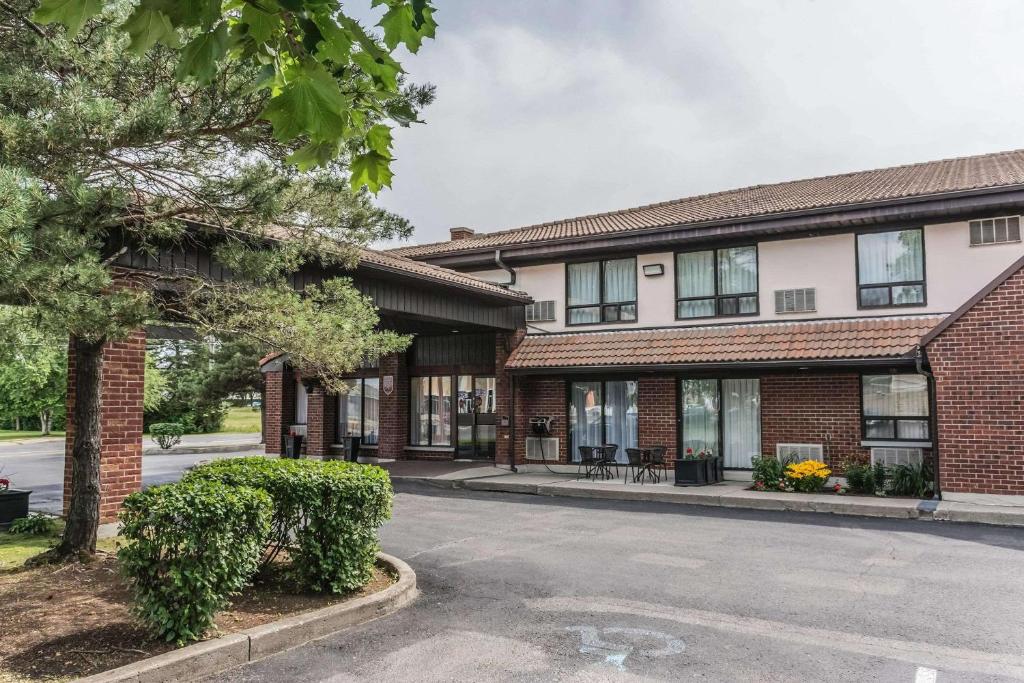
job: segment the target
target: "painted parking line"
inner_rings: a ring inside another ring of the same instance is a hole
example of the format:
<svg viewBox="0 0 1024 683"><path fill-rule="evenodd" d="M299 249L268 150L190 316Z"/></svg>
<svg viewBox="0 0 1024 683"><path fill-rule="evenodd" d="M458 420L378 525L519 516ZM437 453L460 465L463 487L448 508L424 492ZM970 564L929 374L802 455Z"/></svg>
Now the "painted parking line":
<svg viewBox="0 0 1024 683"><path fill-rule="evenodd" d="M630 615L644 620L655 619L744 635L771 639L899 661L924 668L967 672L1024 679L1024 657L1014 654L999 653L944 646L928 643L884 638L847 632L807 627L785 622L629 600L619 600L596 597L556 597L524 601L529 609L547 612L571 612L594 614Z"/></svg>
<svg viewBox="0 0 1024 683"><path fill-rule="evenodd" d="M915 683L936 683L937 679L937 671L934 669L919 666L916 670L915 675Z"/></svg>

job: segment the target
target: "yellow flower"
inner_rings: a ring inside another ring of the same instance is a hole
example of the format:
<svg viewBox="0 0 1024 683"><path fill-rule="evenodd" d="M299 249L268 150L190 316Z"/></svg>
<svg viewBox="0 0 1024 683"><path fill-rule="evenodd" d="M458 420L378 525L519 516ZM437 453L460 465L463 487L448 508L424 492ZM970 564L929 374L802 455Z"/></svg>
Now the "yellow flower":
<svg viewBox="0 0 1024 683"><path fill-rule="evenodd" d="M786 471L786 477L793 479L802 479L808 477L827 479L831 474L831 470L823 463L819 461L809 460L788 465Z"/></svg>

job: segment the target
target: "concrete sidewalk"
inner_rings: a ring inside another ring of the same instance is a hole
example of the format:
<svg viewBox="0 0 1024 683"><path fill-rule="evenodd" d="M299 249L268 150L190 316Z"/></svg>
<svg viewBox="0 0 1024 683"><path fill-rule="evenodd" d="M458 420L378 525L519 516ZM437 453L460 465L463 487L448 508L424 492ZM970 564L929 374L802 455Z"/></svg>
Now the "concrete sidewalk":
<svg viewBox="0 0 1024 683"><path fill-rule="evenodd" d="M806 494L751 491L749 481L729 481L701 487L676 487L671 480L660 483L623 483L622 479L602 481L578 480L575 474L538 470L537 466L521 467L518 474L507 469L480 463L395 461L382 463L396 483L414 482L435 487L594 499L656 502L746 509L825 513L856 516L965 522L1024 527L1024 507L1019 507L957 502L826 494Z"/></svg>

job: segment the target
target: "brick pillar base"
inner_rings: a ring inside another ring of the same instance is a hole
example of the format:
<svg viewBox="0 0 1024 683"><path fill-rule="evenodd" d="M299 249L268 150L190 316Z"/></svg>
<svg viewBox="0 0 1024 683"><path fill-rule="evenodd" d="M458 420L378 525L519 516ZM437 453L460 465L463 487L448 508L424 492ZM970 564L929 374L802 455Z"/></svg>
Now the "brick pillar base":
<svg viewBox="0 0 1024 683"><path fill-rule="evenodd" d="M308 397L307 412L307 421L306 454L310 456L325 456L334 438L334 423L336 419L336 412L337 400L336 396L326 393L324 387L318 383L313 388Z"/></svg>
<svg viewBox="0 0 1024 683"><path fill-rule="evenodd" d="M409 386L406 356L404 352L380 358L380 416L378 456L382 458L402 458L408 439L409 417L408 413L409 399ZM390 393L387 392L390 384Z"/></svg>
<svg viewBox="0 0 1024 683"><path fill-rule="evenodd" d="M264 398L263 409L265 453L270 454L281 454L282 431L294 422L295 408L295 388L294 373L288 365L281 371L265 372L264 377Z"/></svg>
<svg viewBox="0 0 1024 683"><path fill-rule="evenodd" d="M125 340L109 343L103 348L101 394L100 523L114 522L125 497L141 489L144 374L146 339L145 331L137 331ZM73 417L76 379L74 355L69 353L67 404L68 423L66 433L63 507L66 515L70 502L74 432Z"/></svg>

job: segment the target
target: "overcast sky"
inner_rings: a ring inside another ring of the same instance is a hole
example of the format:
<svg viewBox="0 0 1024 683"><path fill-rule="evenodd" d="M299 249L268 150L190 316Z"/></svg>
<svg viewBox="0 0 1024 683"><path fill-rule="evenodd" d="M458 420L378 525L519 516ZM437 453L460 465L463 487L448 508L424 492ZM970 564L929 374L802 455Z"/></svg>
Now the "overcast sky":
<svg viewBox="0 0 1024 683"><path fill-rule="evenodd" d="M424 113L425 123L397 133L394 189L381 194L380 203L415 223L414 243L448 239L448 228L459 224L490 231L754 184L1024 147L1024 3L1019 0L663 0L439 0L437 39L402 61L414 80L437 85L437 101Z"/></svg>

